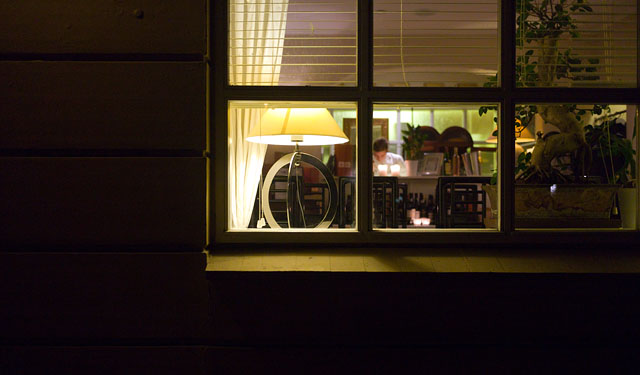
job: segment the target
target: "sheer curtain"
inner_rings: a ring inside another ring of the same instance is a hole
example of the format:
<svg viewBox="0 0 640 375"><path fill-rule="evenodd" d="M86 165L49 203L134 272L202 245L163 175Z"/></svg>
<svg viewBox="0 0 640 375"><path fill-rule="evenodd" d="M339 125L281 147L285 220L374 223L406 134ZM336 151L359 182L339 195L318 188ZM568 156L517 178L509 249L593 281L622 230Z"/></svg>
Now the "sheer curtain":
<svg viewBox="0 0 640 375"><path fill-rule="evenodd" d="M230 0L229 83L233 85L278 85L285 35L288 0ZM259 126L260 119L265 110L260 108L232 108L229 112L229 135L230 139L229 150L229 217L230 228L235 229L248 227L253 209L267 146L245 141L245 137L253 126Z"/></svg>

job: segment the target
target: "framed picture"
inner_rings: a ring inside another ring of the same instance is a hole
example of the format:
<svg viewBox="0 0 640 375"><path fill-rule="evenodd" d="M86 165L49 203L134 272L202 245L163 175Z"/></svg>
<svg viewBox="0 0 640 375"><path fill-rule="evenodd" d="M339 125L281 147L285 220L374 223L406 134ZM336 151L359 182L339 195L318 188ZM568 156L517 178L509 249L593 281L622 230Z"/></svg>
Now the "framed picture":
<svg viewBox="0 0 640 375"><path fill-rule="evenodd" d="M420 162L418 166L418 175L440 175L444 154L442 153L426 153L424 157Z"/></svg>

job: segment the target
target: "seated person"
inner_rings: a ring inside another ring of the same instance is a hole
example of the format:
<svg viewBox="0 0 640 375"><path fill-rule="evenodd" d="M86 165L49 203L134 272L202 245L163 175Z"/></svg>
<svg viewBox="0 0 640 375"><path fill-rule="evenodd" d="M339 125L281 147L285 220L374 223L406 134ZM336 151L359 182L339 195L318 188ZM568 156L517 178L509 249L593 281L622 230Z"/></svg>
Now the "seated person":
<svg viewBox="0 0 640 375"><path fill-rule="evenodd" d="M377 138L373 144L373 168L374 176L379 176L380 174L378 165L387 165L388 167L386 175L392 175L390 166L399 165L399 176L407 176L407 169L403 158L399 155L389 152L388 151L388 141L384 138Z"/></svg>

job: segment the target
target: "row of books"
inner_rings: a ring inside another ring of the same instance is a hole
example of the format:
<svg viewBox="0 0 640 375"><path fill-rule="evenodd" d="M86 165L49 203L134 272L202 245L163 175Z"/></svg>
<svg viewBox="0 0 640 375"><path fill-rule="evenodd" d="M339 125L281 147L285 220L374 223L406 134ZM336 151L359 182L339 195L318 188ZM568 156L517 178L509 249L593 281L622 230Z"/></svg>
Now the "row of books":
<svg viewBox="0 0 640 375"><path fill-rule="evenodd" d="M461 170L461 175L472 176L480 176L481 174L480 160L480 156L478 151L473 151L465 153L460 155L462 163L464 170L464 175Z"/></svg>

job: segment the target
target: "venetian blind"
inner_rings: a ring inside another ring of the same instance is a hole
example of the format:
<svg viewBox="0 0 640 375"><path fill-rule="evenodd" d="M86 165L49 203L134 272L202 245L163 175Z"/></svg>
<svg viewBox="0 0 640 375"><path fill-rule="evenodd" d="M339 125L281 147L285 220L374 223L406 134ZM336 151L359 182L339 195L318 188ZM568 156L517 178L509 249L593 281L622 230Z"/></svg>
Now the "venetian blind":
<svg viewBox="0 0 640 375"><path fill-rule="evenodd" d="M253 72L251 79L240 82L231 80L231 84L242 85L306 86L355 86L357 70L357 0L230 0L230 70L230 75L239 70ZM257 49L246 51L242 46L253 46L257 43L275 47L270 49ZM272 78L277 70L277 79L262 79L264 75ZM274 18L279 22L264 23L264 20ZM256 32L256 26L263 29Z"/></svg>
<svg viewBox="0 0 640 375"><path fill-rule="evenodd" d="M482 86L498 72L499 57L498 40L498 26L499 4L497 0L455 0L451 1L433 0L374 0L374 85L379 86L421 87L426 86L441 87Z"/></svg>
<svg viewBox="0 0 640 375"><path fill-rule="evenodd" d="M603 87L637 87L637 39L638 35L637 12L637 0L554 1L548 2L524 1L517 1L516 8L517 46L517 56L518 86Z"/></svg>

